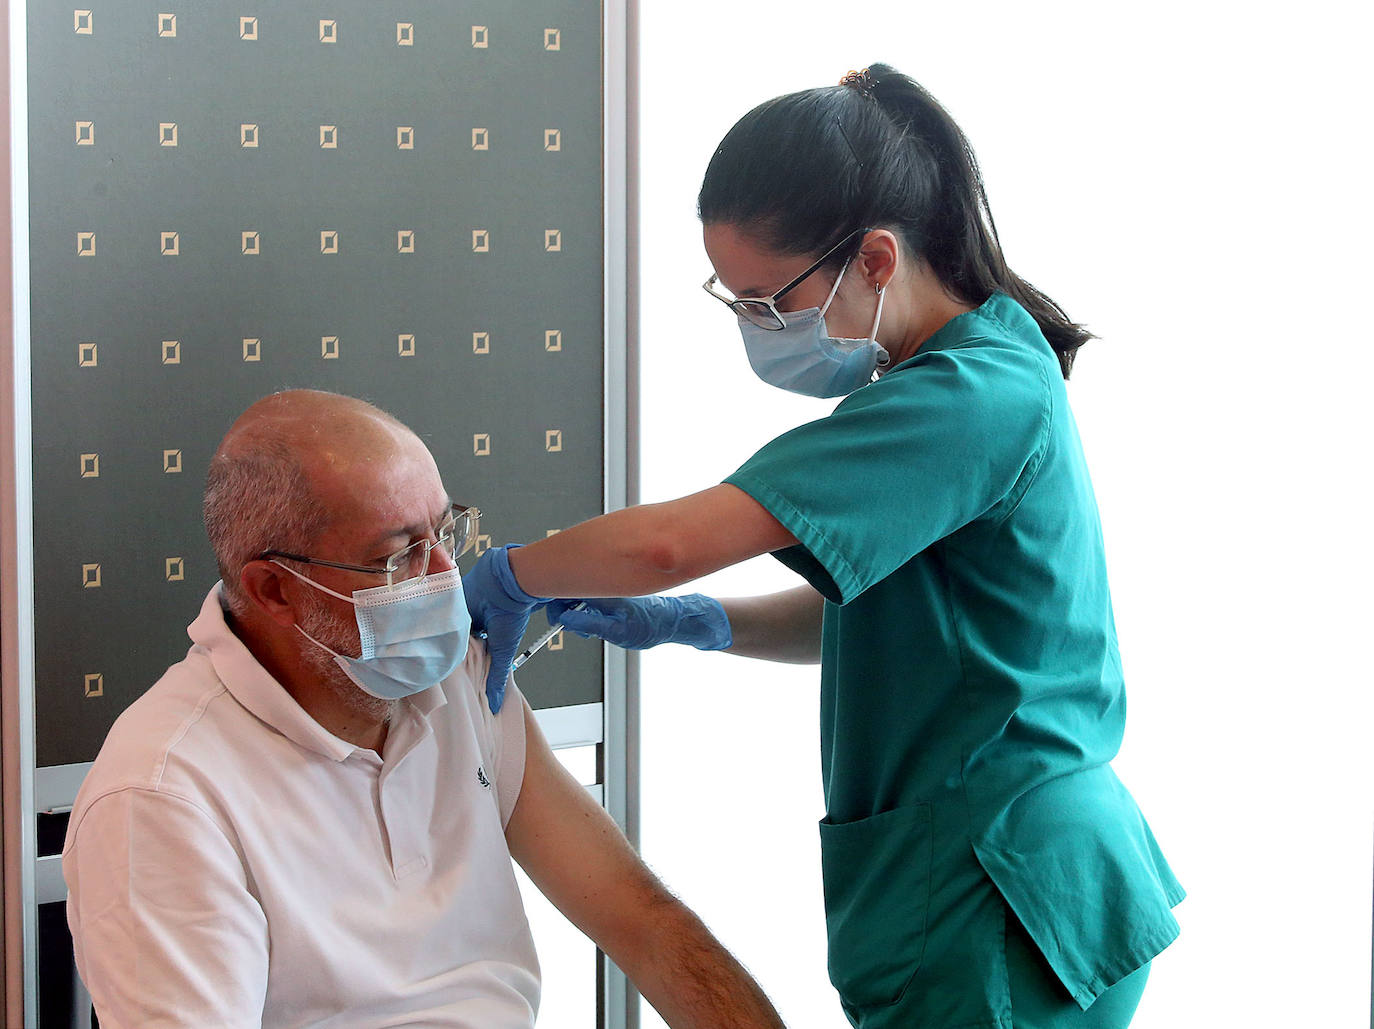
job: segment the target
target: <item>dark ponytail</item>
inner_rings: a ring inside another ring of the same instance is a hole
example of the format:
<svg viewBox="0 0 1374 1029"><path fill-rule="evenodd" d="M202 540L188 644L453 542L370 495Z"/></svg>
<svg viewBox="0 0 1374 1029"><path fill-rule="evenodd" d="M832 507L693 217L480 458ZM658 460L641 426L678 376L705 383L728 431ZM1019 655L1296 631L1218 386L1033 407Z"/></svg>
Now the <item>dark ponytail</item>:
<svg viewBox="0 0 1374 1029"><path fill-rule="evenodd" d="M1058 356L1064 378L1068 378L1077 349L1093 335L1069 319L1059 305L1007 268L974 153L954 120L922 86L883 63L845 77L846 84L776 97L747 113L728 133L709 162L697 205L702 222L738 225L771 249L788 254L817 254L859 226L889 227L898 233L911 252L926 261L951 294L965 303L981 304L997 290L1008 294L1032 315Z"/></svg>

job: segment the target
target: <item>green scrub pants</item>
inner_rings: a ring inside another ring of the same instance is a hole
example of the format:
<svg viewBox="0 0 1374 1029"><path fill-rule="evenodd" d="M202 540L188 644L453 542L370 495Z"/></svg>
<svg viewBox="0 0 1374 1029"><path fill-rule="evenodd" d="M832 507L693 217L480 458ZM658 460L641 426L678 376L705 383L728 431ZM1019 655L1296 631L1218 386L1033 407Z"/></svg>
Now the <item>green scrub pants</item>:
<svg viewBox="0 0 1374 1029"><path fill-rule="evenodd" d="M1006 914L1006 950L1013 1029L1122 1029L1129 1025L1143 993L1150 967L1148 963L1108 989L1085 1011L1072 999L1015 916L1008 910Z"/></svg>

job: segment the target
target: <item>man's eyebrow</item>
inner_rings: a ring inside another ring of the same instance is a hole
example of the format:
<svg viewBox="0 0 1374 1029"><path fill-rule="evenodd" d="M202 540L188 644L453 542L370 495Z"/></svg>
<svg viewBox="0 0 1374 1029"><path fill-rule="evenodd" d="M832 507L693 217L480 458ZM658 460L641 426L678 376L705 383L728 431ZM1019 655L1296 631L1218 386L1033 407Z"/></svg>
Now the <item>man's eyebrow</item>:
<svg viewBox="0 0 1374 1029"><path fill-rule="evenodd" d="M390 541L398 539L410 539L428 534L441 521L454 505L450 498L446 496L444 505L439 514L428 523L394 528L381 534L370 543L366 549L371 550L378 549Z"/></svg>

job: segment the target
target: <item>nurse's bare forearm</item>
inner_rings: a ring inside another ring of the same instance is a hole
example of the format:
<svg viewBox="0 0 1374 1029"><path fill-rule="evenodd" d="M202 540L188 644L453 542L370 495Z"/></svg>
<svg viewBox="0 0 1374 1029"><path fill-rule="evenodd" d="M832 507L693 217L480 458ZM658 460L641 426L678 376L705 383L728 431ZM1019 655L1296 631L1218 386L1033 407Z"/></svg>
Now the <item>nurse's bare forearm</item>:
<svg viewBox="0 0 1374 1029"><path fill-rule="evenodd" d="M820 661L823 598L810 584L763 596L720 599L729 619L733 643L725 652L740 656L797 664L814 664Z"/></svg>
<svg viewBox="0 0 1374 1029"><path fill-rule="evenodd" d="M629 508L586 521L547 538L509 552L510 566L520 586L531 595L549 597L597 597L638 596L670 589L746 559L792 545L796 540L760 505L740 489L724 484L678 500Z"/></svg>

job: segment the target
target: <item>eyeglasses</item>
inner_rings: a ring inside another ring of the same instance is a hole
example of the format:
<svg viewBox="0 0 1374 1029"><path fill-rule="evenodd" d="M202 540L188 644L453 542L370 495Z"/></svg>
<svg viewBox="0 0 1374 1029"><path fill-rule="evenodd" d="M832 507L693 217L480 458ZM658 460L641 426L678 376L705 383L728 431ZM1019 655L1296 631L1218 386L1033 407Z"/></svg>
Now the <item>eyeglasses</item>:
<svg viewBox="0 0 1374 1029"><path fill-rule="evenodd" d="M354 565L318 559L271 549L264 551L258 559L280 558L349 571L386 576L388 589L424 579L428 572L431 550L441 547L452 561L468 552L475 541L481 512L477 508L454 504L436 526L434 538L416 541L388 556L383 567Z"/></svg>
<svg viewBox="0 0 1374 1029"><path fill-rule="evenodd" d="M718 288L718 276L714 274L701 287L712 296L724 303L737 315L762 328L773 331L781 330L785 323L775 304L849 244L868 232L870 228L860 228L851 232L823 254L818 260L772 295L767 297L736 298Z"/></svg>

